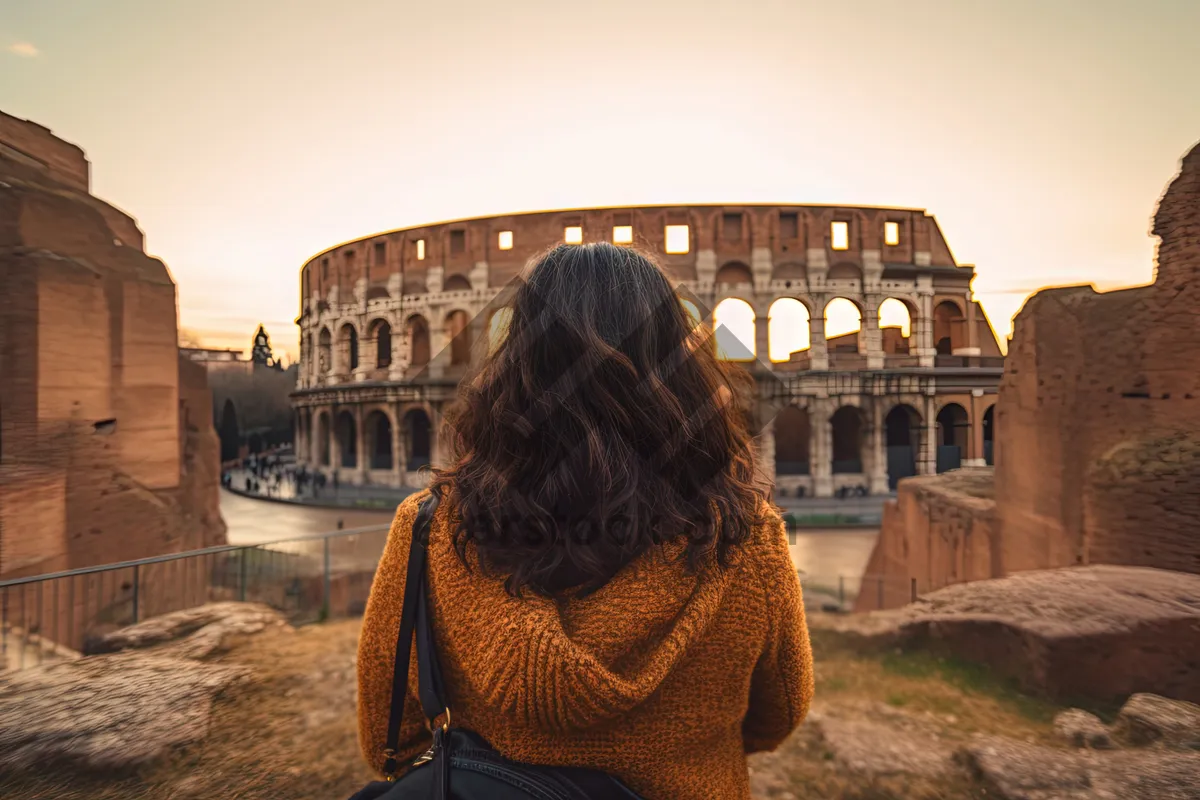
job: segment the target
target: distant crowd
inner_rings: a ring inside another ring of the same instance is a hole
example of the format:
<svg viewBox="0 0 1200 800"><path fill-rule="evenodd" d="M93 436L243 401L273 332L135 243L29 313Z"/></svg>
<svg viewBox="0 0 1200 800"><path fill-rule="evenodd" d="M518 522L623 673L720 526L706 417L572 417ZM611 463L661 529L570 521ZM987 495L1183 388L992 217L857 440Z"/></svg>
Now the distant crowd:
<svg viewBox="0 0 1200 800"><path fill-rule="evenodd" d="M257 455L251 454L233 466L227 464L222 476L222 485L232 490L269 497L320 497L322 492L328 488L335 494L338 490L338 479L336 473L330 478L323 473L309 470L306 465L298 465L290 461L284 461L274 454Z"/></svg>

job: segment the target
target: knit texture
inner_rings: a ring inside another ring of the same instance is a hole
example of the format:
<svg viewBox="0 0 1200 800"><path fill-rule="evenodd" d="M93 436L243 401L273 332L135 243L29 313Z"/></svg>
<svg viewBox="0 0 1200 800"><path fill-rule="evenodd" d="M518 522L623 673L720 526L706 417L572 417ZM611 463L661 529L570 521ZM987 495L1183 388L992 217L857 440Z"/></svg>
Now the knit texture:
<svg viewBox="0 0 1200 800"><path fill-rule="evenodd" d="M677 559L682 543L642 555L596 592L584 598L559 601L536 596L510 597L501 580L464 567L452 547L453 504L444 500L432 521L427 572L435 638L454 724L474 730L506 757L528 763L598 768L617 776L643 796L655 800L750 798L746 753L774 749L805 718L813 692L812 658L799 582L779 515L756 532L727 568L706 567L691 575ZM382 772L395 647L403 601L408 550L421 492L406 499L397 511L367 604L358 653L358 709L360 744L368 763ZM428 747L430 739L416 695L417 665L413 654L399 750L404 764Z"/></svg>

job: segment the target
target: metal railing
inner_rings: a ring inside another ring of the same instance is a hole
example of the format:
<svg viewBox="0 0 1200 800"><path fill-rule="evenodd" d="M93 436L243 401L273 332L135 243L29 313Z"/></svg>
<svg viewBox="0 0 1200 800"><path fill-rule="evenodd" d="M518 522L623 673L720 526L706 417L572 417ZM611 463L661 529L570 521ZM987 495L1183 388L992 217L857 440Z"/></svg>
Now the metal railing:
<svg viewBox="0 0 1200 800"><path fill-rule="evenodd" d="M390 524L378 525L256 545L230 545L80 569L0 581L0 669L14 670L94 652L103 634L152 617L213 602L233 600L264 603L280 610L294 625L362 613Z"/></svg>

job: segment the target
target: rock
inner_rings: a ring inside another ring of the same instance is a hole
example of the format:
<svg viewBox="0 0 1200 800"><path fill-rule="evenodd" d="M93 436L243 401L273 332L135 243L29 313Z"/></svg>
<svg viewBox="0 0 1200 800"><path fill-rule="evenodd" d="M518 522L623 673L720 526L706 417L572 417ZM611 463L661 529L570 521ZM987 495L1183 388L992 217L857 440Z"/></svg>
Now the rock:
<svg viewBox="0 0 1200 800"><path fill-rule="evenodd" d="M1159 743L1169 747L1200 750L1200 706L1189 702L1173 700L1155 695L1142 693L1133 695L1123 706L1114 725L1114 731L1120 739L1136 746L1141 746Z"/></svg>
<svg viewBox="0 0 1200 800"><path fill-rule="evenodd" d="M289 624L277 611L263 604L227 602L209 604L163 615L98 637L90 644L89 653L109 653L123 650L147 648L170 642L178 642L170 650L170 655L187 658L203 658L226 647L229 639L234 636L256 633L271 627L287 628Z"/></svg>
<svg viewBox="0 0 1200 800"><path fill-rule="evenodd" d="M1011 800L1192 800L1200 800L1200 753L1180 753L1167 751L1127 750L1096 751L1090 750L1067 751L990 736L979 736L959 752L959 757L985 785L989 795Z"/></svg>
<svg viewBox="0 0 1200 800"><path fill-rule="evenodd" d="M1108 730L1100 719L1091 713L1078 709L1071 709L1059 713L1054 720L1054 727L1056 734L1074 747L1089 747L1095 749L1108 749L1114 746Z"/></svg>
<svg viewBox="0 0 1200 800"><path fill-rule="evenodd" d="M838 632L852 642L878 647L915 646L987 666L997 675L1017 680L1025 691L1056 700L1081 697L1116 703L1143 690L1200 703L1200 680L1196 680L1195 664L1200 663L1200 575L1139 567L1089 566L1017 573L1007 577L953 585L921 597L918 601L899 609L811 621L811 626Z"/></svg>
<svg viewBox="0 0 1200 800"><path fill-rule="evenodd" d="M207 733L213 697L226 687L249 676L249 670L145 653L125 653L87 658L0 675L0 772L36 769L40 772L57 763L88 770L122 770L150 762L176 747L202 740Z"/></svg>
<svg viewBox="0 0 1200 800"><path fill-rule="evenodd" d="M822 712L810 713L807 724L815 728L839 764L849 771L872 777L891 775L916 775L934 777L944 774L953 764L954 747L940 738L935 727L926 721L884 705L865 709L842 706Z"/></svg>

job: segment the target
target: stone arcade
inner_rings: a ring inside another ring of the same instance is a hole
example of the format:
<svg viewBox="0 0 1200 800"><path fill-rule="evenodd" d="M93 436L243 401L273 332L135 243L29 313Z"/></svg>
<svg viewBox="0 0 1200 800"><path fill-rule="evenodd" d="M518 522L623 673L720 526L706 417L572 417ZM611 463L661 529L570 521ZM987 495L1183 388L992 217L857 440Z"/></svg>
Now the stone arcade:
<svg viewBox="0 0 1200 800"><path fill-rule="evenodd" d="M782 410L758 437L764 460L782 495L830 496L842 489L884 495L903 477L990 462L995 394L1004 363L997 340L971 290L974 268L956 263L933 216L916 209L794 206L690 206L567 210L472 219L382 233L335 247L310 259L302 271L300 376L294 398L298 460L351 484L420 485L428 479L420 468L443 454L437 431L457 384L481 350L471 343L492 334L504 319L495 299L531 257L557 244L603 241L635 245L659 258L681 289L713 312L704 324L721 326L744 344L726 339L725 355L774 373L759 385ZM838 303L859 319L858 331L827 330L827 317Z"/></svg>

